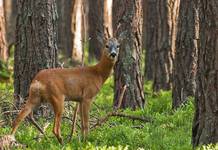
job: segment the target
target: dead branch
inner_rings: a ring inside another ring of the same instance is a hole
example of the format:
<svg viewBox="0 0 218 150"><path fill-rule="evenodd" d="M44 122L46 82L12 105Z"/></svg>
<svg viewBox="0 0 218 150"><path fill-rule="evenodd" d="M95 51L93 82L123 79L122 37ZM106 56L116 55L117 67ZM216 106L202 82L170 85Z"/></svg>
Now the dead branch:
<svg viewBox="0 0 218 150"><path fill-rule="evenodd" d="M39 129L38 130L41 134L45 135L44 131L43 130L38 124L35 120L35 119L31 117L27 117L27 118L30 122L31 123L37 128L35 129Z"/></svg>
<svg viewBox="0 0 218 150"><path fill-rule="evenodd" d="M114 112L114 114L113 112L111 116L121 117L126 118L133 120L137 120L143 122L152 122L152 119L148 117L142 117L130 115L122 113L116 112Z"/></svg>
<svg viewBox="0 0 218 150"><path fill-rule="evenodd" d="M1 115L5 115L9 114L16 113L16 114L20 112L19 110L14 110L10 111L5 111L1 113Z"/></svg>
<svg viewBox="0 0 218 150"><path fill-rule="evenodd" d="M98 120L96 124L94 125L92 125L94 126L90 128L93 129L91 128L96 128L96 127L101 125L106 122L109 118L109 117L113 115L113 113L117 112L117 111L120 107L122 103L123 97L126 90L126 87L128 86L124 85L124 87L122 89L120 96L118 100L118 105L116 109L115 107L115 110L111 111L113 112L110 112L104 117Z"/></svg>
<svg viewBox="0 0 218 150"><path fill-rule="evenodd" d="M123 87L118 101L118 105L116 109L115 110L115 111L119 109L120 109L123 99L123 97L127 87L127 85L123 85L125 86Z"/></svg>
<svg viewBox="0 0 218 150"><path fill-rule="evenodd" d="M48 122L47 122L42 129L43 131L44 133L49 126L51 124ZM41 133L36 137L32 139L39 140L44 136L42 133ZM47 136L44 137L49 138Z"/></svg>
<svg viewBox="0 0 218 150"><path fill-rule="evenodd" d="M142 117L130 115L114 111L113 112L109 112L106 116L98 120L97 123L92 126L91 129L93 129L97 127L102 125L103 124L107 121L108 121L110 117L120 117L129 119L134 120L136 120L147 123L148 122L152 122L152 119L148 117L144 118L146 117Z"/></svg>
<svg viewBox="0 0 218 150"><path fill-rule="evenodd" d="M96 124L91 127L91 129L93 129L97 127L102 125L104 123L111 117L120 117L127 118L132 120L136 120L144 122L150 122L152 121L151 118L145 117L147 118L143 117L140 117L126 114L118 112L118 109L120 109L123 99L123 97L125 93L127 86L128 85L124 85L124 87L123 87L119 98L117 107L111 112L110 112L104 117L98 120Z"/></svg>

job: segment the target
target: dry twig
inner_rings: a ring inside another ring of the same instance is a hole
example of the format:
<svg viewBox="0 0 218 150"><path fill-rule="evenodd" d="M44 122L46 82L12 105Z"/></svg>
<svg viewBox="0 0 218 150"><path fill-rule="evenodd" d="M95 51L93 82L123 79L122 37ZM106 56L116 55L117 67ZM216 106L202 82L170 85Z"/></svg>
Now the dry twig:
<svg viewBox="0 0 218 150"><path fill-rule="evenodd" d="M123 97L125 93L127 87L125 84L122 90L118 101L118 105L115 109L114 111L110 112L104 117L98 120L97 123L92 126L91 129L93 129L99 126L100 126L107 121L110 117L114 116L116 117L120 117L127 118L133 120L138 120L144 122L150 122L152 121L151 118L140 117L131 115L124 114L120 112L118 112L118 109L120 109L122 103Z"/></svg>

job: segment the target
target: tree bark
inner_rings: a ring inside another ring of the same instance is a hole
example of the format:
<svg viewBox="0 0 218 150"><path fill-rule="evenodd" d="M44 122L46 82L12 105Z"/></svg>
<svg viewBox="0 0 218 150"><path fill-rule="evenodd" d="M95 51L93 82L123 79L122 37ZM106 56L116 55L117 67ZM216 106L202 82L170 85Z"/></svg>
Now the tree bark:
<svg viewBox="0 0 218 150"><path fill-rule="evenodd" d="M88 16L89 24L89 39L90 37L89 44L89 55L88 57L89 61L93 60L94 58L99 60L101 55L101 50L103 46L104 26L103 28L104 20L104 0L89 0L89 12Z"/></svg>
<svg viewBox="0 0 218 150"><path fill-rule="evenodd" d="M174 108L178 108L178 107L186 102L189 96L194 96L194 95L196 88L196 84L195 80L197 69L197 41L199 32L198 31L198 25L197 21L198 19L194 8L194 4L193 1L183 1L180 5L180 11L178 19L177 33L176 44L176 49L174 63L173 71L172 94L173 98L172 107Z"/></svg>
<svg viewBox="0 0 218 150"><path fill-rule="evenodd" d="M154 50L156 49L157 41L157 36L156 36L158 31L157 30L156 25L157 27L157 14L156 10L157 0L156 1L150 0L144 0L144 2L146 6L147 7L142 9L144 9L144 15L146 15L146 18L144 18L145 40L145 76L146 80L153 80L154 78Z"/></svg>
<svg viewBox="0 0 218 150"><path fill-rule="evenodd" d="M141 71L141 64L142 42L142 0L113 0L113 12L114 34L120 41L121 46L120 47L120 52L119 56L118 61L115 67L115 91L114 106L117 107L119 98L122 91L122 87L127 84L127 88L122 100L121 108L125 108L129 107L135 110L137 107L144 108L145 101L143 89L143 85Z"/></svg>
<svg viewBox="0 0 218 150"><path fill-rule="evenodd" d="M4 0L4 9L6 24L6 39L8 47L8 52L10 56L10 50L11 46L15 44L15 36L16 22L17 8L16 6L17 2L13 0Z"/></svg>
<svg viewBox="0 0 218 150"><path fill-rule="evenodd" d="M218 106L218 57L218 9L218 0L194 0L199 13L199 45L198 54L197 83L197 87L195 99L196 109L193 125L192 136L192 142L194 147L204 144L214 143L214 144L218 142L218 112L217 114Z"/></svg>
<svg viewBox="0 0 218 150"><path fill-rule="evenodd" d="M62 52L68 57L71 57L72 44L71 27L71 15L73 8L74 0L57 0L58 19L58 49Z"/></svg>
<svg viewBox="0 0 218 150"><path fill-rule="evenodd" d="M156 0L155 2L153 1L149 1L149 3L152 3L152 8L148 9L154 9L150 12L148 12L148 17L146 18L153 20L154 23L147 22L147 29L151 28L153 30L148 32L148 44L155 43L152 45L147 47L148 52L146 56L147 60L151 63L147 63L148 70L150 68L149 67L154 67L153 71L153 75L151 72L151 77L153 76L154 83L153 84L153 89L154 91L158 91L161 89L165 90L169 90L171 88L172 64L173 57L175 49L175 45L176 23L178 14L179 0L164 0L160 1ZM149 32L152 32L149 36ZM155 64L152 66L152 62L153 63Z"/></svg>
<svg viewBox="0 0 218 150"><path fill-rule="evenodd" d="M113 37L113 33L112 22L112 8L113 0L105 0L104 3L104 25L107 29L109 33L110 36Z"/></svg>
<svg viewBox="0 0 218 150"><path fill-rule="evenodd" d="M142 7L143 11L143 25L142 32L143 30L142 41L142 47L144 51L146 48L146 33L147 35L146 31L148 31L146 29L147 25L146 27L147 17L147 11L148 7L147 4L147 0L143 0L143 9Z"/></svg>
<svg viewBox="0 0 218 150"><path fill-rule="evenodd" d="M85 0L75 0L74 6L72 14L71 33L72 31L73 40L72 55L72 59L75 64L80 64L83 62L84 56L84 45L86 42L87 41L86 36L86 24L87 26L86 19L86 14L84 13L87 13L85 4L89 2Z"/></svg>
<svg viewBox="0 0 218 150"><path fill-rule="evenodd" d="M0 0L0 60L5 61L7 60L8 56L7 49L6 38L5 23L5 17L3 4L3 0Z"/></svg>
<svg viewBox="0 0 218 150"><path fill-rule="evenodd" d="M18 13L16 27L16 40L14 61L14 93L16 102L18 107L28 95L28 91L30 83L33 78L40 70L48 68L53 68L57 66L57 29L56 25L57 21L57 13L56 4L55 0L18 0Z"/></svg>

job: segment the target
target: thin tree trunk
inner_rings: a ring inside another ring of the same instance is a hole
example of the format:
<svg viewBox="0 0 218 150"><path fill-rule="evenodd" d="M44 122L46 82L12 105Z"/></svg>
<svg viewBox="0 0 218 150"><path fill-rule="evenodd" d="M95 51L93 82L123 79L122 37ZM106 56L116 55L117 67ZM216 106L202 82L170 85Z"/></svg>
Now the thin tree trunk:
<svg viewBox="0 0 218 150"><path fill-rule="evenodd" d="M88 34L88 30L89 26L88 21L89 5L89 0L83 0L82 3L82 59L81 63L83 63L84 63L85 59L84 61L85 57L85 49L89 48L88 47L88 39L89 41ZM81 64L83 65L85 64Z"/></svg>
<svg viewBox="0 0 218 150"><path fill-rule="evenodd" d="M74 3L74 0L57 0L58 17L58 49L62 51L67 57L71 57L72 44L71 27L71 14L73 9L72 7Z"/></svg>
<svg viewBox="0 0 218 150"><path fill-rule="evenodd" d="M142 9L144 9L144 15L146 15L146 18L144 18L144 26L145 32L142 34L145 34L145 71L145 76L146 80L153 80L154 78L154 52L156 48L157 44L157 32L158 32L156 27L157 25L157 12L156 10L157 0L144 0L144 2L147 7Z"/></svg>
<svg viewBox="0 0 218 150"><path fill-rule="evenodd" d="M119 98L122 91L122 86L127 85L126 91L124 95L121 107L124 108L131 107L129 108L135 109L138 107L143 108L145 103L141 71L141 66L142 40L142 0L113 0L113 16L114 36L119 37L121 45L120 50L119 58L117 63L115 67L115 97L114 106L117 107Z"/></svg>
<svg viewBox="0 0 218 150"><path fill-rule="evenodd" d="M105 0L104 5L104 25L108 30L111 37L113 37L113 33L112 22L112 10L113 0Z"/></svg>
<svg viewBox="0 0 218 150"><path fill-rule="evenodd" d="M218 141L218 111L218 50L218 17L218 0L195 0L199 14L199 42L198 57L197 80L197 90L195 95L196 110L193 124L192 137L192 142L194 147L199 145L212 143L216 144Z"/></svg>
<svg viewBox="0 0 218 150"><path fill-rule="evenodd" d="M103 28L104 16L104 0L89 0L89 12L88 16L89 24L89 39L90 37L89 44L89 61L93 60L94 58L99 60L101 55L101 50L103 46L104 26Z"/></svg>
<svg viewBox="0 0 218 150"><path fill-rule="evenodd" d="M73 62L77 64L77 63L81 65L84 54L83 56L83 45L85 41L84 40L84 25L83 8L84 0L75 0L74 6L72 14L72 20L71 29L73 36L73 43L72 54L72 58Z"/></svg>
<svg viewBox="0 0 218 150"><path fill-rule="evenodd" d="M8 56L7 50L6 37L5 24L5 20L3 0L0 0L0 60L5 61L7 60Z"/></svg>
<svg viewBox="0 0 218 150"><path fill-rule="evenodd" d="M6 24L6 39L8 46L8 52L10 56L10 51L9 51L11 47L11 46L15 44L15 36L16 22L17 10L17 6L16 8L17 2L14 0L4 0L4 9Z"/></svg>
<svg viewBox="0 0 218 150"><path fill-rule="evenodd" d="M180 5L180 11L178 19L177 35L176 42L176 50L173 71L173 80L172 84L173 88L172 92L173 100L172 106L173 108L177 108L182 104L184 104L187 100L189 96L194 96L194 95L196 88L196 84L195 80L197 68L197 50L198 28L197 20L198 20L196 13L194 9L194 5L193 1L183 1Z"/></svg>
<svg viewBox="0 0 218 150"><path fill-rule="evenodd" d="M154 12L158 15L154 16L153 16L156 22L154 26L155 33L156 39L154 39L154 44L155 42L154 48L150 50L153 55L154 70L153 76L154 80L153 87L154 91L159 91L160 89L169 90L171 87L172 74L172 70L173 64L172 64L174 52L175 52L175 44L176 24L178 13L179 4L179 0L163 0L161 1L156 1L156 4L153 6L156 6ZM149 21L147 25L149 26Z"/></svg>
<svg viewBox="0 0 218 150"><path fill-rule="evenodd" d="M48 68L53 68L57 66L57 30L56 26L57 20L57 13L56 4L55 0L42 0L38 1L34 0L18 0L18 13L16 27L16 37L14 70L14 92L16 103L18 107L28 95L29 86L33 78L40 70Z"/></svg>
<svg viewBox="0 0 218 150"><path fill-rule="evenodd" d="M142 41L142 47L144 51L146 48L146 29L147 25L146 27L147 17L147 11L148 7L147 4L147 0L143 0L143 9L142 7L143 11L143 25L142 32L143 30Z"/></svg>

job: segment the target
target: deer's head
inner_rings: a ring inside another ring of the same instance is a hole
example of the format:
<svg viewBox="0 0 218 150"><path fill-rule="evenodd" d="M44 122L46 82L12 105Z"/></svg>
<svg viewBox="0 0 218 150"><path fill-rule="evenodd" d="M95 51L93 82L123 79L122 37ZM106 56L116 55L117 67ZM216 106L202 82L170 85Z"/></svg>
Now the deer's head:
<svg viewBox="0 0 218 150"><path fill-rule="evenodd" d="M105 42L104 47L104 52L107 56L109 58L112 60L117 60L117 58L119 54L120 43L119 42L116 38L111 37L107 29L107 34L105 34L105 40L104 44Z"/></svg>
<svg viewBox="0 0 218 150"><path fill-rule="evenodd" d="M115 38L110 38L108 39L107 40L105 46L105 52L108 57L113 60L116 60L117 58L119 53L119 49L120 45L117 39Z"/></svg>

